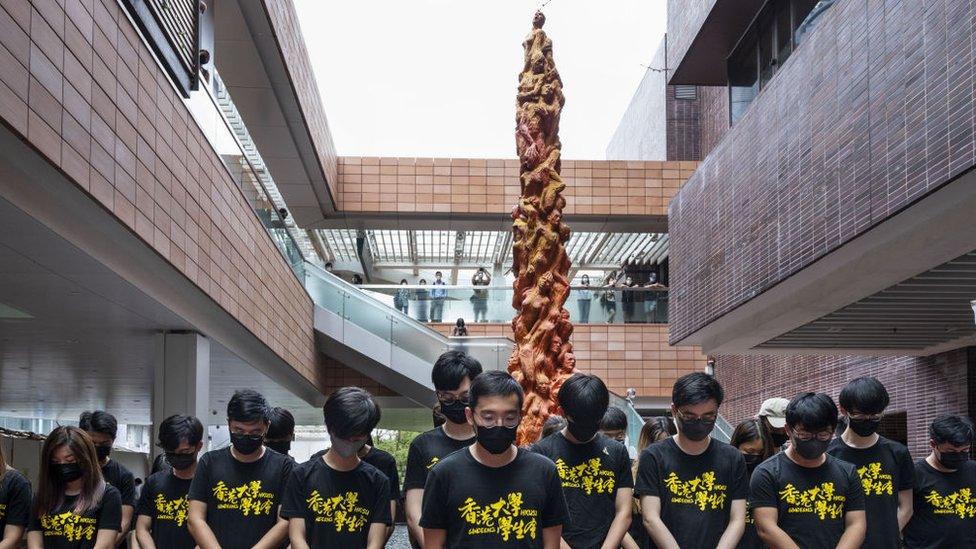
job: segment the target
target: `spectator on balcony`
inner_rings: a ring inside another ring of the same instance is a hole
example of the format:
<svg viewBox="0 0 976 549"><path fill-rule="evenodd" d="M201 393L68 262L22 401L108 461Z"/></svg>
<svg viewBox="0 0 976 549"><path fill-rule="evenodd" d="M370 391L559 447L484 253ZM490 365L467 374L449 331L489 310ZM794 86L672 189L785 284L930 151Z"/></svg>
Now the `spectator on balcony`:
<svg viewBox="0 0 976 549"><path fill-rule="evenodd" d="M406 315L409 315L409 307L410 291L404 287L396 290L394 297L394 307L399 311ZM406 279L401 279L400 285L405 287L408 283Z"/></svg>
<svg viewBox="0 0 976 549"><path fill-rule="evenodd" d="M607 317L607 323L614 323L616 312L616 292L617 281L614 275L610 274L604 287L605 289L601 298L601 302Z"/></svg>
<svg viewBox="0 0 976 549"><path fill-rule="evenodd" d="M593 293L590 287L590 280L588 275L584 274L581 278L581 288L577 290L577 299L579 310L579 323L584 324L589 323L589 314Z"/></svg>
<svg viewBox="0 0 976 549"><path fill-rule="evenodd" d="M645 321L649 323L662 323L667 322L665 318L657 319L658 309L658 300L661 291L667 290L667 287L659 283L657 273L653 271L649 273L648 282L643 286L648 290L645 294L643 302L644 303Z"/></svg>
<svg viewBox="0 0 976 549"><path fill-rule="evenodd" d="M465 324L463 318L458 318L455 325L452 330L451 335L454 337L464 337L468 336L468 331Z"/></svg>
<svg viewBox="0 0 976 549"><path fill-rule="evenodd" d="M487 311L488 291L475 289L471 300L473 305L475 322L487 322ZM491 281L491 277L483 267L479 267L477 271L472 277L471 282L473 286L489 286Z"/></svg>
<svg viewBox="0 0 976 549"><path fill-rule="evenodd" d="M358 274L353 274L351 280L353 285L361 285L363 282L363 278Z"/></svg>
<svg viewBox="0 0 976 549"><path fill-rule="evenodd" d="M631 275L627 275L622 285L625 289L622 292L622 298L624 314L624 323L636 323L642 321L637 312L643 313L643 308L641 292L636 290L638 286ZM640 301L640 308L637 307Z"/></svg>
<svg viewBox="0 0 976 549"><path fill-rule="evenodd" d="M425 289L418 289L416 292L417 306L417 320L421 322L428 322L429 297L429 291ZM428 285L426 279L419 279L419 285L424 286Z"/></svg>
<svg viewBox="0 0 976 549"><path fill-rule="evenodd" d="M447 292L445 288L446 284L442 279L442 272L438 270L435 274L435 279L433 283L435 287L430 292L432 299L430 314L431 322L442 322L443 314L444 301L447 296Z"/></svg>

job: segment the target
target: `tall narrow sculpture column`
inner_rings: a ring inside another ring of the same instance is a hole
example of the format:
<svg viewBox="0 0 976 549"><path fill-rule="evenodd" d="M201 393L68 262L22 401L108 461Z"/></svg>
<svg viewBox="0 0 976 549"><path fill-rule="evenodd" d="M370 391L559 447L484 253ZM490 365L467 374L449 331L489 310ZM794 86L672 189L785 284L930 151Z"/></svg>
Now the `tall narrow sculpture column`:
<svg viewBox="0 0 976 549"><path fill-rule="evenodd" d="M565 187L560 175L561 144L558 135L560 114L564 103L561 80L553 60L551 41L542 29L546 19L540 11L535 14L532 30L524 42L525 62L519 80L517 107L516 147L520 161L521 198L513 210L513 272L515 276L513 306L518 311L512 323L516 346L508 366L509 371L525 390L526 398L518 438L518 444L535 442L548 415L559 412L557 396L560 385L574 372L575 362L570 339L573 330L568 311L563 307L569 293L568 274L570 262L564 246L571 231L561 218L566 202L561 193Z"/></svg>

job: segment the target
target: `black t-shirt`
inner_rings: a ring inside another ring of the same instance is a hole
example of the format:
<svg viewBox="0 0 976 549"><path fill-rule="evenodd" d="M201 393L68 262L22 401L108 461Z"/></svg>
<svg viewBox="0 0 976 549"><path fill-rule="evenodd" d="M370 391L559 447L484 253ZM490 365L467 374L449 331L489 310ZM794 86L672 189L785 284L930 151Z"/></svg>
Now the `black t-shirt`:
<svg viewBox="0 0 976 549"><path fill-rule="evenodd" d="M56 509L39 517L32 514L28 530L42 532L44 549L90 549L94 548L99 530L108 530L121 531L121 502L119 491L111 485L106 485L105 490L98 504L90 508L82 514L76 514L73 510L77 496L66 496L62 504Z"/></svg>
<svg viewBox="0 0 976 549"><path fill-rule="evenodd" d="M464 450L443 458L429 473L423 499L423 508L420 527L446 530L447 548L543 548L542 529L567 523L568 511L555 464L547 458L520 448L515 459L507 465L497 468L485 466L474 459L469 450Z"/></svg>
<svg viewBox="0 0 976 549"><path fill-rule="evenodd" d="M29 523L30 508L32 501L31 488L28 480L17 471L11 469L5 472L0 471L0 538L7 525L27 527Z"/></svg>
<svg viewBox="0 0 976 549"><path fill-rule="evenodd" d="M840 437L833 440L827 451L831 455L854 465L865 493L865 507L867 522L869 526L862 548L869 549L887 549L898 546L900 542L900 532L897 519L899 491L913 488L914 480L914 465L906 447L880 436L878 442L869 448L859 449L849 447Z"/></svg>
<svg viewBox="0 0 976 549"><path fill-rule="evenodd" d="M969 547L976 547L976 462L969 461L956 472L946 473L935 470L924 458L915 463L914 513L904 531L904 547L915 549L943 549Z"/></svg>
<svg viewBox="0 0 976 549"><path fill-rule="evenodd" d="M193 479L180 479L170 470L157 472L148 477L143 488L136 512L138 515L147 516L152 519L151 534L156 546L160 548L193 549L196 545L188 530L187 522L188 502L187 496Z"/></svg>
<svg viewBox="0 0 976 549"><path fill-rule="evenodd" d="M745 529L743 535L737 545L737 549L763 549L765 546L758 535L751 507L747 503L747 508L745 520Z"/></svg>
<svg viewBox="0 0 976 549"><path fill-rule="evenodd" d="M371 465L384 474L389 481L390 485L390 500L398 500L400 496L399 479L399 474L396 461L393 455L383 450L373 447L361 460Z"/></svg>
<svg viewBox="0 0 976 549"><path fill-rule="evenodd" d="M260 459L251 463L240 462L231 455L230 447L206 452L200 460L189 490L189 500L201 501L207 504L207 522L222 547L252 547L277 523L278 515L288 477L294 465L294 461L276 452L266 450Z"/></svg>
<svg viewBox="0 0 976 549"><path fill-rule="evenodd" d="M627 449L620 443L600 434L586 444L573 444L560 432L556 432L535 444L531 450L552 460L556 465L569 512L570 519L563 529L562 538L574 549L599 548L604 540L616 513L616 494L618 488L633 488L633 478Z"/></svg>
<svg viewBox="0 0 976 549"><path fill-rule="evenodd" d="M368 463L362 462L353 470L344 472L333 469L320 457L296 467L291 473L282 506L281 515L285 518L305 518L306 533L305 538L311 547L366 547L370 527L373 523L392 524L389 481L386 475Z"/></svg>
<svg viewBox="0 0 976 549"><path fill-rule="evenodd" d="M835 547L845 531L845 516L847 512L865 510L865 498L861 483L854 466L828 454L824 463L820 467L810 468L799 466L787 457L786 452L780 452L757 467L751 478L750 503L752 508L775 507L778 511L778 524L801 549Z"/></svg>
<svg viewBox="0 0 976 549"><path fill-rule="evenodd" d="M424 489L428 474L432 467L440 460L459 449L467 447L475 442L475 437L464 440L457 440L447 436L440 426L419 435L411 442L408 452L407 463L403 488L404 493L412 489Z"/></svg>
<svg viewBox="0 0 976 549"><path fill-rule="evenodd" d="M731 504L734 500L745 500L747 495L747 471L744 459L737 449L727 444L713 439L706 450L697 456L688 454L679 448L672 437L650 445L640 454L635 492L639 496L655 496L661 499L661 519L680 547L715 547L729 523Z"/></svg>
<svg viewBox="0 0 976 549"><path fill-rule="evenodd" d="M109 459L106 465L102 467L103 476L106 482L114 487L119 491L122 505L134 507L136 503L134 477L130 471L115 460Z"/></svg>

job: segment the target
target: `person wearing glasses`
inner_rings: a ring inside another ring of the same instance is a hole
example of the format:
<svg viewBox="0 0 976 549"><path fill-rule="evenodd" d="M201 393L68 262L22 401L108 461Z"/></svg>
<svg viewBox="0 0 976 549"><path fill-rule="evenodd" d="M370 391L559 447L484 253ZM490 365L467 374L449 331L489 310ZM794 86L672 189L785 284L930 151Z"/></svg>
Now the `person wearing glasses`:
<svg viewBox="0 0 976 549"><path fill-rule="evenodd" d="M482 372L482 366L476 359L461 351L447 351L440 356L433 366L432 378L441 414L447 419L444 424L419 435L411 442L408 452L403 489L405 496L405 513L412 543L417 547L423 547L423 531L419 525L425 488L429 471L440 460L453 452L471 445L475 440L475 428L468 423L465 412L469 402L469 389L473 380Z"/></svg>
<svg viewBox="0 0 976 549"><path fill-rule="evenodd" d="M430 471L424 493L421 525L424 529L424 549L461 548L520 548L559 549L563 526L568 520L568 513L556 464L546 457L514 445L517 429L520 423L524 394L518 382L505 371L488 371L475 378L469 389L469 403L465 412L468 423L476 430L476 443L444 458Z"/></svg>
<svg viewBox="0 0 976 549"><path fill-rule="evenodd" d="M747 485L747 470L743 456L736 448L710 437L719 413L719 408L724 398L724 391L715 378L701 371L680 377L673 386L671 410L677 427L677 434L647 447L640 455L635 490L640 499L642 520L654 546L659 548L700 547L731 549L735 547L744 532L745 524Z"/></svg>
<svg viewBox="0 0 976 549"><path fill-rule="evenodd" d="M807 392L796 395L786 408L786 431L790 439L790 446L758 466L752 476L749 501L759 536L766 545L772 548L822 548L855 549L861 546L866 533L865 497L862 485L854 466L826 453L837 424L838 410L833 400L827 394Z"/></svg>
<svg viewBox="0 0 976 549"><path fill-rule="evenodd" d="M865 507L866 519L869 526L862 548L868 549L897 547L900 542L900 533L912 516L913 506L914 465L907 447L877 434L883 414L889 403L889 396L883 384L873 377L861 377L851 381L841 391L839 397L841 413L847 418L847 426L841 436L833 440L827 450L828 454L854 465L865 490Z"/></svg>

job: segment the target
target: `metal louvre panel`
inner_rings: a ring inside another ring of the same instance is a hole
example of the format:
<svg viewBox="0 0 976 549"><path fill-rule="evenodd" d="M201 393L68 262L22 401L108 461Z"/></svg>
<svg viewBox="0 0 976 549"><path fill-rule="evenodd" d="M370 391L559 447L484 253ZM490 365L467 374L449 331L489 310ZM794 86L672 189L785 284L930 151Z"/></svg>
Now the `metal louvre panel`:
<svg viewBox="0 0 976 549"><path fill-rule="evenodd" d="M175 48L180 59L184 63L187 70L193 71L195 66L195 20L197 12L197 0L146 0L160 25Z"/></svg>

